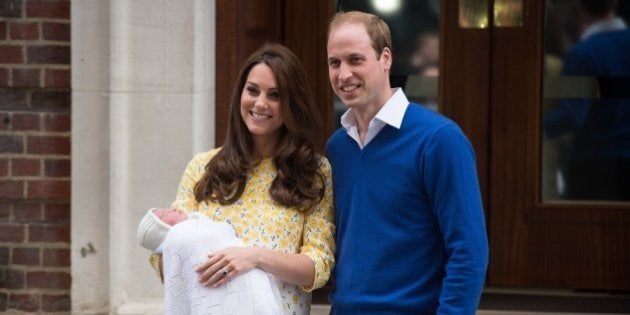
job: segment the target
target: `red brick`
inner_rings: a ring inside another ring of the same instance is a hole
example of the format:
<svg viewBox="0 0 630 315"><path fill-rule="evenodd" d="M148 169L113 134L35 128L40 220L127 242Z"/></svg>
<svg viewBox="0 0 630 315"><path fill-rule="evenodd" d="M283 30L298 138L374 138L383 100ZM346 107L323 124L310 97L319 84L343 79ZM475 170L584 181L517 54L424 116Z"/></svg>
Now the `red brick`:
<svg viewBox="0 0 630 315"><path fill-rule="evenodd" d="M38 199L69 200L71 191L70 184L70 180L34 180L32 181L27 181L27 185L26 194L27 198L32 199Z"/></svg>
<svg viewBox="0 0 630 315"><path fill-rule="evenodd" d="M41 161L38 159L14 158L11 162L12 166L11 171L12 176L37 176L41 175Z"/></svg>
<svg viewBox="0 0 630 315"><path fill-rule="evenodd" d="M35 294L14 294L16 293L10 295L8 305L9 309L16 309L20 311L27 312L34 312L38 311L40 307L39 303L40 299L39 295Z"/></svg>
<svg viewBox="0 0 630 315"><path fill-rule="evenodd" d="M12 203L5 200L6 201L0 201L0 222L8 222L10 221L12 212L11 208ZM0 261L0 265L4 265L1 263Z"/></svg>
<svg viewBox="0 0 630 315"><path fill-rule="evenodd" d="M69 112L71 101L71 95L69 91L44 91L41 90L37 91L33 91L31 94L31 108L38 110L51 110L55 111L64 110L68 110Z"/></svg>
<svg viewBox="0 0 630 315"><path fill-rule="evenodd" d="M24 149L23 137L18 135L0 135L0 153L23 153Z"/></svg>
<svg viewBox="0 0 630 315"><path fill-rule="evenodd" d="M0 21L0 40L4 40L7 39L7 22L3 21ZM2 15L0 14L0 16L4 16Z"/></svg>
<svg viewBox="0 0 630 315"><path fill-rule="evenodd" d="M42 219L42 207L41 203L37 202L17 202L13 204L13 209L14 221L21 223L25 223L40 222Z"/></svg>
<svg viewBox="0 0 630 315"><path fill-rule="evenodd" d="M0 64L20 64L24 63L24 60L22 52L22 46L12 45L0 45Z"/></svg>
<svg viewBox="0 0 630 315"><path fill-rule="evenodd" d="M43 39L47 40L51 40L69 42L71 41L71 30L70 25L71 24L66 23L42 22L42 29Z"/></svg>
<svg viewBox="0 0 630 315"><path fill-rule="evenodd" d="M5 68L0 68L0 87L8 87L9 85L9 69Z"/></svg>
<svg viewBox="0 0 630 315"><path fill-rule="evenodd" d="M10 38L16 40L35 40L39 39L39 27L38 23L30 22L13 22L9 24L9 30L10 28L9 34Z"/></svg>
<svg viewBox="0 0 630 315"><path fill-rule="evenodd" d="M43 118L44 120L44 125L43 129L47 131L67 132L71 130L71 117L69 114L61 113L46 113Z"/></svg>
<svg viewBox="0 0 630 315"><path fill-rule="evenodd" d="M8 130L10 126L11 119L10 118L10 113L6 112L0 112L0 130Z"/></svg>
<svg viewBox="0 0 630 315"><path fill-rule="evenodd" d="M59 64L70 65L70 46L48 45L44 45L42 46L30 46L26 47L26 58L28 64Z"/></svg>
<svg viewBox="0 0 630 315"><path fill-rule="evenodd" d="M0 180L0 198L15 199L20 199L24 198L24 182L19 180Z"/></svg>
<svg viewBox="0 0 630 315"><path fill-rule="evenodd" d="M69 313L71 310L71 295L42 295L42 310L46 312L64 312Z"/></svg>
<svg viewBox="0 0 630 315"><path fill-rule="evenodd" d="M21 265L36 266L40 265L40 250L37 248L13 248L12 264L17 265Z"/></svg>
<svg viewBox="0 0 630 315"><path fill-rule="evenodd" d="M69 155L70 153L71 144L69 136L28 136L27 141L27 147L26 152L32 154L46 154Z"/></svg>
<svg viewBox="0 0 630 315"><path fill-rule="evenodd" d="M8 308L8 294L4 292L0 292L0 312L6 312L6 311Z"/></svg>
<svg viewBox="0 0 630 315"><path fill-rule="evenodd" d="M44 168L44 176L49 177L70 177L71 173L71 164L69 159L62 160L61 158L57 160L45 160L44 163L45 167Z"/></svg>
<svg viewBox="0 0 630 315"><path fill-rule="evenodd" d="M2 0L2 4L0 7L0 16L4 18L10 18L8 17L14 18L23 16L22 15L22 0Z"/></svg>
<svg viewBox="0 0 630 315"><path fill-rule="evenodd" d="M46 69L44 73L45 73L44 80L44 87L51 88L70 88L71 82L71 75L70 70L64 69Z"/></svg>
<svg viewBox="0 0 630 315"><path fill-rule="evenodd" d="M8 159L2 158L0 158L0 177L7 177L9 172L8 171Z"/></svg>
<svg viewBox="0 0 630 315"><path fill-rule="evenodd" d="M12 71L12 87L41 87L40 80L41 82L40 73L40 69L35 69L31 68L29 69L14 68Z"/></svg>
<svg viewBox="0 0 630 315"><path fill-rule="evenodd" d="M12 116L12 130L40 130L40 114L24 113L14 113Z"/></svg>
<svg viewBox="0 0 630 315"><path fill-rule="evenodd" d="M71 259L70 250L66 249L45 249L43 255L43 266L62 267L69 267L71 264Z"/></svg>
<svg viewBox="0 0 630 315"><path fill-rule="evenodd" d="M7 266L9 263L10 249L6 247L0 247L0 266Z"/></svg>
<svg viewBox="0 0 630 315"><path fill-rule="evenodd" d="M25 275L23 271L19 270L11 269L7 269L6 272L5 276L6 276L5 284L4 288L11 289L19 289L24 288L25 284Z"/></svg>
<svg viewBox="0 0 630 315"><path fill-rule="evenodd" d="M70 19L70 1L64 0L26 0L26 16L29 17L55 18L56 19Z"/></svg>
<svg viewBox="0 0 630 315"><path fill-rule="evenodd" d="M70 242L70 225L66 223L61 224L34 224L29 226L29 242L43 242L47 243L64 242Z"/></svg>
<svg viewBox="0 0 630 315"><path fill-rule="evenodd" d="M26 281L27 288L59 289L70 289L71 279L69 274L65 272L53 272L35 271L27 272Z"/></svg>
<svg viewBox="0 0 630 315"><path fill-rule="evenodd" d="M68 203L46 203L44 206L44 220L47 222L69 222L71 217L70 204Z"/></svg>
<svg viewBox="0 0 630 315"><path fill-rule="evenodd" d="M0 241L3 242L22 243L25 238L25 229L23 225L15 224L0 224Z"/></svg>
<svg viewBox="0 0 630 315"><path fill-rule="evenodd" d="M24 89L0 89L0 110L23 110L28 108L28 95ZM3 121L4 124L10 123L10 121L6 121L6 116Z"/></svg>

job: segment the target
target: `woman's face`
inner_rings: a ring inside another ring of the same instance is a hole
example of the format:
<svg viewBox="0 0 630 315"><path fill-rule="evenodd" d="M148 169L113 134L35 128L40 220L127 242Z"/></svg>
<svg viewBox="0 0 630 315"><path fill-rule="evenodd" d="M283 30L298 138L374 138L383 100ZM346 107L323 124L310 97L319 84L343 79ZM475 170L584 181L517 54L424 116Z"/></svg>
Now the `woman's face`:
<svg viewBox="0 0 630 315"><path fill-rule="evenodd" d="M248 75L241 95L240 110L243 121L252 135L255 144L260 151L260 146L273 145L277 139L279 131L283 124L283 120L281 109L280 92L274 75L270 67L263 63L259 63L252 68Z"/></svg>

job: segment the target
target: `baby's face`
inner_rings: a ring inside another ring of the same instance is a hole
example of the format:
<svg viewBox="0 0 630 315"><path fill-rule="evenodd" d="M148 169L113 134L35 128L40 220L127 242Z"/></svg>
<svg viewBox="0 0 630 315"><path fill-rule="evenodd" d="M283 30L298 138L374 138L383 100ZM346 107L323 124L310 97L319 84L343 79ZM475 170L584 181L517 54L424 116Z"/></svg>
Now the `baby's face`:
<svg viewBox="0 0 630 315"><path fill-rule="evenodd" d="M187 215L184 211L176 209L156 209L155 211L154 209L154 214L163 222L171 226L176 224L187 219Z"/></svg>

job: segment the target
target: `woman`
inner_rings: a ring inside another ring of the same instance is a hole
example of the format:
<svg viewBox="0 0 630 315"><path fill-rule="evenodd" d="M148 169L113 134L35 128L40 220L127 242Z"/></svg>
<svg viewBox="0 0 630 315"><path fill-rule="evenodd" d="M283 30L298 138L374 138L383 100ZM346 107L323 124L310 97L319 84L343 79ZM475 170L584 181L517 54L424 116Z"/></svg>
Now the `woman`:
<svg viewBox="0 0 630 315"><path fill-rule="evenodd" d="M285 314L306 314L310 312L311 291L323 286L329 278L334 262L334 233L331 178L330 166L326 158L319 154L313 141L319 129L317 111L309 79L302 64L289 49L279 44L268 43L252 54L246 61L239 74L233 95L227 135L223 147L196 155L188 165L183 175L173 207L189 212L198 211L206 213L210 219L229 223L248 247L233 247L207 254L208 259L196 267L201 284L210 287L219 287L253 268L258 268L273 275L278 281Z"/></svg>

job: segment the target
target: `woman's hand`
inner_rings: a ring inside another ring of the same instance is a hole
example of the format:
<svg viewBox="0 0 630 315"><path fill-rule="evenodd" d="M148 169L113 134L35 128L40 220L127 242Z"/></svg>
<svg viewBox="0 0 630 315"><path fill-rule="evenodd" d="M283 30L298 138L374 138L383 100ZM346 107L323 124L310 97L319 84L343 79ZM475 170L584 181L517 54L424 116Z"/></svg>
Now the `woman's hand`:
<svg viewBox="0 0 630 315"><path fill-rule="evenodd" d="M226 283L231 279L258 266L260 254L259 255L260 248L256 247L231 247L212 253L208 254L208 259L204 262L198 265L195 270L199 275L198 279L201 284L206 287L217 287Z"/></svg>
<svg viewBox="0 0 630 315"><path fill-rule="evenodd" d="M286 253L260 247L230 247L225 249L209 254L208 259L197 266L195 270L199 275L199 282L206 287L217 287L226 283L231 279L255 268L258 268L273 275L278 279L285 282L307 287L313 286L314 277L314 267L313 262L307 255L303 254Z"/></svg>

